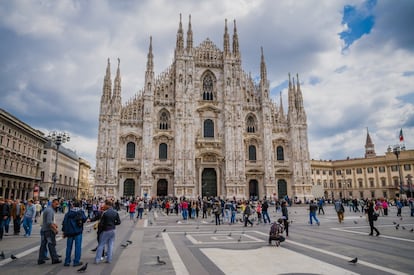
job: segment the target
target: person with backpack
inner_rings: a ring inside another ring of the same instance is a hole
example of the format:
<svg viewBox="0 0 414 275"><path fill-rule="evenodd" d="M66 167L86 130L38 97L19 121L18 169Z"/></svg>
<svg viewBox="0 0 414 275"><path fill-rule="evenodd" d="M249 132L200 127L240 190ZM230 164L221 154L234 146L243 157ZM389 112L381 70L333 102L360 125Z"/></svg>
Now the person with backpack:
<svg viewBox="0 0 414 275"><path fill-rule="evenodd" d="M272 240L275 240L276 242L276 246L279 246L281 242L285 241L285 237L284 237L280 234L282 234L284 230L283 221L282 217L277 220L278 221L273 223L270 229L269 236L269 245L271 245Z"/></svg>
<svg viewBox="0 0 414 275"><path fill-rule="evenodd" d="M312 226L312 224L313 218L319 227L320 223L316 216L316 212L318 208L317 204L313 201L315 200L311 200L310 202L309 211L309 217L310 221L309 222Z"/></svg>
<svg viewBox="0 0 414 275"><path fill-rule="evenodd" d="M83 264L80 260L81 256L82 245L82 241L83 225L88 219L84 212L80 207L80 201L75 201L72 208L66 213L63 220L62 226L63 238L67 237L66 248L66 255L65 259L64 266L70 266L73 243L75 243L75 255L73 263L73 266L79 266Z"/></svg>
<svg viewBox="0 0 414 275"><path fill-rule="evenodd" d="M249 217L252 213L251 206L250 208L249 201L247 201L245 207L245 208L243 212L244 220L244 226L247 227L247 223L248 223L252 226L253 226L253 222L249 220Z"/></svg>
<svg viewBox="0 0 414 275"><path fill-rule="evenodd" d="M335 211L336 211L339 223L342 223L344 220L344 207L342 203L342 201L341 199L337 199L334 204Z"/></svg>

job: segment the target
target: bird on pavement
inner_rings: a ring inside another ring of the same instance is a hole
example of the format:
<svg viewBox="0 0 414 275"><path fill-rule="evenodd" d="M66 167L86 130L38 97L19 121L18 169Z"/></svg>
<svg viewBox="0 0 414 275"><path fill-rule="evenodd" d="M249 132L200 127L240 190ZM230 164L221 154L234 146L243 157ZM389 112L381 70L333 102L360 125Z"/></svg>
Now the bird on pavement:
<svg viewBox="0 0 414 275"><path fill-rule="evenodd" d="M359 223L355 220L353 221L355 225L356 224Z"/></svg>
<svg viewBox="0 0 414 275"><path fill-rule="evenodd" d="M402 226L402 229L405 230L406 230L406 227Z"/></svg>
<svg viewBox="0 0 414 275"><path fill-rule="evenodd" d="M130 244L128 243L124 244L121 244L122 247L125 248Z"/></svg>
<svg viewBox="0 0 414 275"><path fill-rule="evenodd" d="M397 224L394 220L393 223L395 226Z"/></svg>
<svg viewBox="0 0 414 275"><path fill-rule="evenodd" d="M231 232L227 235L230 237L231 237L232 233Z"/></svg>
<svg viewBox="0 0 414 275"><path fill-rule="evenodd" d="M130 244L134 243L130 240L127 240L126 243Z"/></svg>
<svg viewBox="0 0 414 275"><path fill-rule="evenodd" d="M82 273L86 271L88 264L89 263L85 263L82 267L77 270L77 272Z"/></svg>
<svg viewBox="0 0 414 275"><path fill-rule="evenodd" d="M240 236L238 240L238 242L241 242L242 236Z"/></svg>
<svg viewBox="0 0 414 275"><path fill-rule="evenodd" d="M400 217L400 220L403 220L403 217Z"/></svg>
<svg viewBox="0 0 414 275"><path fill-rule="evenodd" d="M161 257L159 256L157 256L157 263L160 265L164 265L167 263L159 258Z"/></svg>
<svg viewBox="0 0 414 275"><path fill-rule="evenodd" d="M410 231L410 232L414 232L414 228L413 227Z"/></svg>
<svg viewBox="0 0 414 275"><path fill-rule="evenodd" d="M166 232L166 228L165 227L162 231L162 232Z"/></svg>
<svg viewBox="0 0 414 275"><path fill-rule="evenodd" d="M349 263L351 263L356 264L358 260L358 259L356 256L355 258L349 261Z"/></svg>
<svg viewBox="0 0 414 275"><path fill-rule="evenodd" d="M4 259L5 259L5 255L3 250L0 255L1 258Z"/></svg>
<svg viewBox="0 0 414 275"><path fill-rule="evenodd" d="M216 233L217 231L217 229L215 229L213 233Z"/></svg>
<svg viewBox="0 0 414 275"><path fill-rule="evenodd" d="M187 234L187 232L184 232L185 237Z"/></svg>
<svg viewBox="0 0 414 275"><path fill-rule="evenodd" d="M155 237L158 238L160 236L158 232Z"/></svg>
<svg viewBox="0 0 414 275"><path fill-rule="evenodd" d="M19 259L17 257L12 254L10 257L10 258L14 260Z"/></svg>
<svg viewBox="0 0 414 275"><path fill-rule="evenodd" d="M395 228L397 230L398 230L400 225L398 223Z"/></svg>

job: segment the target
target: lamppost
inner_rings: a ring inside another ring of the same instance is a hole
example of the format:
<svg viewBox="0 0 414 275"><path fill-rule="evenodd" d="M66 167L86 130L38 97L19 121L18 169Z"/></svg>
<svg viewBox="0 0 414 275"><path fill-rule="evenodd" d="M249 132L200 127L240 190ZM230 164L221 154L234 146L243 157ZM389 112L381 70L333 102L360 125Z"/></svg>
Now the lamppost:
<svg viewBox="0 0 414 275"><path fill-rule="evenodd" d="M407 182L409 186L410 193L410 197L413 198L412 182L412 178L414 177L410 174L409 174L405 177L407 178Z"/></svg>
<svg viewBox="0 0 414 275"><path fill-rule="evenodd" d="M52 176L53 181L53 185L51 193L49 194L51 198L52 197L56 196L56 189L57 173L57 169L59 152L59 148L61 144L65 143L70 141L70 135L64 132L51 131L53 132L50 132L47 138L57 146L56 152L55 167L53 177Z"/></svg>
<svg viewBox="0 0 414 275"><path fill-rule="evenodd" d="M405 148L398 144L392 147L392 152L396 155L397 161L398 170L399 176L400 186L400 199L402 198L403 192L403 180L402 176L401 171L399 160L399 156L401 152L402 148L403 149Z"/></svg>

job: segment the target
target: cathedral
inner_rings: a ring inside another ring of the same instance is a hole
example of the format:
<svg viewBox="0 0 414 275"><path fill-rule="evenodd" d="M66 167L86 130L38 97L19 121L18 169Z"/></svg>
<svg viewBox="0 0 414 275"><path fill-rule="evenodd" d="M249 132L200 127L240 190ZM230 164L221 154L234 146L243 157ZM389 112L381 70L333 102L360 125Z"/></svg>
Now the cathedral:
<svg viewBox="0 0 414 275"><path fill-rule="evenodd" d="M285 114L281 96L278 104L271 97L264 55L261 49L260 68L260 78L256 80L243 70L236 24L235 20L231 39L226 20L224 25L223 46L222 50L208 38L197 46L193 45L193 34L190 16L185 37L180 15L172 64L158 75L154 74L154 57L151 37L147 58L144 87L123 104L121 98L121 76L119 59L115 77L112 84L110 60L108 60L100 105L98 142L96 157L95 196L126 197L185 196L191 198L203 197L240 198L282 198L287 195L292 198L305 199L312 197L311 171L307 135L307 120L299 80L289 76L288 97L288 110Z"/></svg>

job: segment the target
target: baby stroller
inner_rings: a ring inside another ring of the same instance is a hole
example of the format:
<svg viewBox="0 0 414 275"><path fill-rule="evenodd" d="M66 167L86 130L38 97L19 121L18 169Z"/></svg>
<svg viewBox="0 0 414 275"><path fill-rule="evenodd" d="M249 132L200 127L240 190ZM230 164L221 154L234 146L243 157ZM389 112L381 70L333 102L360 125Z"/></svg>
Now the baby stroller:
<svg viewBox="0 0 414 275"><path fill-rule="evenodd" d="M269 234L269 245L271 245L273 240L274 242L275 240L275 244L278 248L278 245L279 247L281 242L285 241L285 237L282 236L281 234L282 234L284 230L283 221L280 217L277 221L277 222L272 223Z"/></svg>

